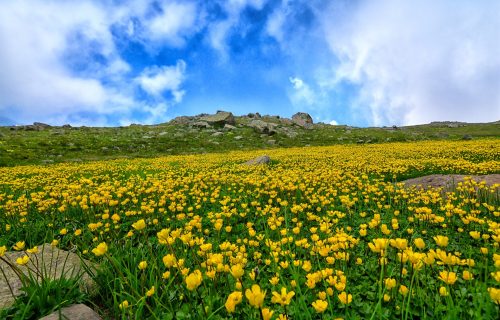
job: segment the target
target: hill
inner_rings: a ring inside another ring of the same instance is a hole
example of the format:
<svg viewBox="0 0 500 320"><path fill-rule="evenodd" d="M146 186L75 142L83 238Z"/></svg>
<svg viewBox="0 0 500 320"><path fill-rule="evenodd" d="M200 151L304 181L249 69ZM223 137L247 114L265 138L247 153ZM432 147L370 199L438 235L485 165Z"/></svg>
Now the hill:
<svg viewBox="0 0 500 320"><path fill-rule="evenodd" d="M132 125L124 127L92 127L52 126L41 123L23 126L0 127L0 166L9 166L29 164L44 164L71 161L83 161L132 157L153 157L158 155L221 152L233 150L248 150L303 146L318 146L340 144L361 144L429 140L467 140L487 137L500 138L500 122L483 123L435 122L429 124L403 127L380 127L360 128L343 125L332 125L321 123L314 123L307 113L298 113L290 119L273 116L254 114L235 116L229 112L220 111L213 115L206 114L177 117L169 122L156 125Z"/></svg>

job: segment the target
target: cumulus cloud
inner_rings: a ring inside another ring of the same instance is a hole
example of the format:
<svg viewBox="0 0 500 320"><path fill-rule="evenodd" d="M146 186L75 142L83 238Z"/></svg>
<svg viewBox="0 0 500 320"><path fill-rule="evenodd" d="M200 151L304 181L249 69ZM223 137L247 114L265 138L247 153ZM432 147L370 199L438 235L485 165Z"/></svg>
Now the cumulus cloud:
<svg viewBox="0 0 500 320"><path fill-rule="evenodd" d="M130 81L131 67L120 55L115 43L113 26L129 22L138 14L145 20L148 4L144 2L140 5L132 3L115 4L111 2L77 1L48 1L6 1L0 7L0 115L24 123L36 121L43 121L61 124L67 122L103 125L112 118L114 123L133 118L134 111L159 116L159 110L165 111L168 106L181 100L184 92L180 89L185 63L180 61L175 67L161 67L157 70L147 69L141 75L150 74L150 80L144 78L141 84L145 91L157 97L162 92L172 91L173 100L156 99L152 106L135 97L137 82ZM163 25L165 18L180 12L187 14L192 11L172 2L170 7L166 6L160 15L144 21L154 31L154 35L177 42L191 21L171 21L169 25ZM133 24L128 31L134 33Z"/></svg>
<svg viewBox="0 0 500 320"><path fill-rule="evenodd" d="M150 19L144 19L143 21L145 28L142 37L161 43L167 43L176 46L180 46L184 44L185 38L190 35L203 26L202 16L198 10L197 6L195 3L183 1L185 2L163 2L159 4L161 11Z"/></svg>
<svg viewBox="0 0 500 320"><path fill-rule="evenodd" d="M354 4L336 2L323 12L318 12L328 44L339 63L332 65L335 71L328 84L332 89L343 83L350 83L359 86L359 93L353 111L361 114L367 111L369 122L376 125L395 123L400 124L417 124L436 120L491 121L500 119L500 3L496 1L481 1L481 5L473 1L407 1L385 0L376 2L365 1Z"/></svg>
<svg viewBox="0 0 500 320"><path fill-rule="evenodd" d="M311 106L317 102L317 98L314 92L307 83L304 82L301 78L297 77L289 77L289 80L292 85L293 89L290 93L290 98L293 104L297 106Z"/></svg>
<svg viewBox="0 0 500 320"><path fill-rule="evenodd" d="M180 88L185 76L186 63L182 60L179 60L175 66L160 66L162 67L155 66L146 68L136 80L142 89L151 95L160 98L165 91L170 91L174 97L176 102L180 102L185 92Z"/></svg>

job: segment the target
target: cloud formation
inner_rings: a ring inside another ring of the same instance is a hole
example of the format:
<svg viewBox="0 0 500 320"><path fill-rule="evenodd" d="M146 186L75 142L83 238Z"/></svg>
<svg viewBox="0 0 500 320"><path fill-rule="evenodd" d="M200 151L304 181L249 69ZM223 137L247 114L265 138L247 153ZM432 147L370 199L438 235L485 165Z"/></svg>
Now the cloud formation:
<svg viewBox="0 0 500 320"><path fill-rule="evenodd" d="M2 1L0 8L0 123L42 121L54 124L116 125L134 122L149 123L163 122L175 114L210 112L222 105L235 112L268 111L270 104L274 113L287 116L297 111L306 111L319 121L364 125L416 124L439 120L455 120L476 122L500 120L500 2L493 0L430 1L360 0L307 1L223 0L210 1L192 0L103 1L91 0L44 0Z"/></svg>
<svg viewBox="0 0 500 320"><path fill-rule="evenodd" d="M185 75L186 63L182 60L178 60L175 66L160 66L162 67L155 66L146 68L136 79L142 89L154 97L160 98L165 91L170 91L174 98L175 102L180 102L185 92L180 87L184 79Z"/></svg>
<svg viewBox="0 0 500 320"><path fill-rule="evenodd" d="M500 119L500 3L496 1L440 1L407 1L386 0L382 1L363 1L356 4L335 1L327 10L318 13L329 48L338 61L332 64L333 74L326 86L334 88L345 82L359 86L356 101L351 107L353 112L362 113L367 110L367 121L375 125L390 124L418 124L437 120L484 121L494 121Z"/></svg>
<svg viewBox="0 0 500 320"><path fill-rule="evenodd" d="M156 106L139 99L135 94L134 82L129 82L132 67L120 55L115 43L114 26L131 20L137 13L146 13L146 8L137 8L133 6L109 6L94 1L11 1L2 3L0 13L0 68L0 113L19 122L45 121L60 124L66 122L103 125L133 121L134 113L149 115L154 110L166 110L166 105L181 102L183 94L181 88L186 64L182 60L173 67L165 66L157 68L147 66L141 73L138 84L148 93L155 97ZM181 39L189 24L195 22L187 17L195 10L191 7L171 3L165 10L145 21L151 36L180 45ZM166 15L179 17L178 21L170 21L170 25L162 23ZM169 91L173 98L169 101L159 95Z"/></svg>

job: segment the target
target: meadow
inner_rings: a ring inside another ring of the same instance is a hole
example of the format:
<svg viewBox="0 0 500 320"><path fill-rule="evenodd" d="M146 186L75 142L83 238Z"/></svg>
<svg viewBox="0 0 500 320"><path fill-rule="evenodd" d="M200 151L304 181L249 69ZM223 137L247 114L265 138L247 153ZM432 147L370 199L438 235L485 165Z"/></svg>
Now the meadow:
<svg viewBox="0 0 500 320"><path fill-rule="evenodd" d="M26 257L16 263L26 264L35 248L45 243L75 252L98 266L92 273L98 291L74 296L98 310L105 319L448 319L498 319L500 314L500 197L498 185L489 186L466 179L451 190L407 188L399 181L432 173L500 174L500 140L492 138L467 141L433 141L277 149L265 150L272 160L269 165L247 166L244 161L260 155L263 151L235 151L222 154L182 155L140 159L128 159L35 166L0 167L0 256L11 250L23 251ZM8 320L30 305L26 299L0 314Z"/></svg>

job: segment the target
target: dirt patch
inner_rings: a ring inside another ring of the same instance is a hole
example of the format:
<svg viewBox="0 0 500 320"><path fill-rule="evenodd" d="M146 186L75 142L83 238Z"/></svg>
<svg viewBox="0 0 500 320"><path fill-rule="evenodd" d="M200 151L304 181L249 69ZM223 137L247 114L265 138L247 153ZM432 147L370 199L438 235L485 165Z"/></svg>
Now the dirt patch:
<svg viewBox="0 0 500 320"><path fill-rule="evenodd" d="M403 181L405 187L410 187L414 186L425 189L430 188L443 188L446 190L450 190L457 186L458 182L463 182L465 177L471 177L471 179L478 183L484 181L488 186L492 186L496 184L500 186L500 174L480 175L466 175L452 174L448 175L434 174L435 175L430 175L411 179Z"/></svg>

